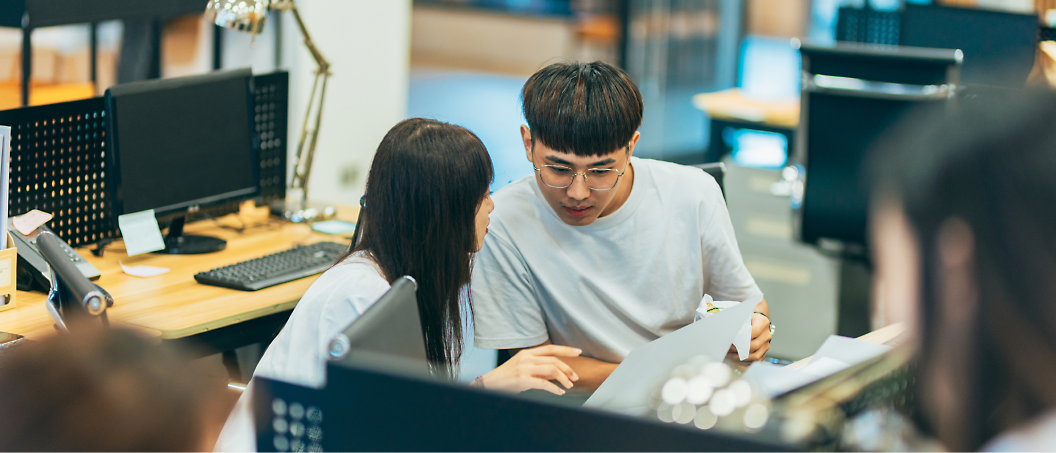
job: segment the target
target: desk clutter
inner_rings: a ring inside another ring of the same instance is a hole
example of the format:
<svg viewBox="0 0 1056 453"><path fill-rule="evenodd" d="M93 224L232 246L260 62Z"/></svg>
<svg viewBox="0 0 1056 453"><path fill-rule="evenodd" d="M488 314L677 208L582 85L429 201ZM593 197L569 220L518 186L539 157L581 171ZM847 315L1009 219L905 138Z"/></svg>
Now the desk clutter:
<svg viewBox="0 0 1056 453"><path fill-rule="evenodd" d="M111 210L113 201L107 169L107 132L111 126L106 113L106 101L103 96L84 100L0 111L0 123L12 127L9 213L14 217L38 209L54 216L48 224L72 247L86 246L119 237L116 219ZM255 135L254 144L259 161L259 175L260 197L265 201L284 198L285 190L288 95L288 73L284 71L252 76L252 99L250 124ZM236 203L206 208L198 213L217 217L238 209Z"/></svg>
<svg viewBox="0 0 1056 453"><path fill-rule="evenodd" d="M274 219L242 204L267 204L285 199L289 76L285 71L256 75L245 69L186 77L130 83L112 87L103 97L0 111L0 125L11 126L4 143L10 146L10 187L5 202L12 220L5 222L17 247L17 265L9 268L12 286L17 282L20 300L27 301L3 317L4 328L32 339L55 331L54 314L42 295L55 291L50 266L37 245L42 234L54 239L70 266L102 293L101 284L116 295L115 322L140 330L148 336L205 344L205 350L222 351L269 339L313 279L347 249L347 241L313 233L309 228ZM226 288L205 289L213 285L235 286L238 276L254 282L239 288L249 290L299 279L305 280L249 296ZM202 256L170 259L165 254L208 253ZM0 310L15 308L13 288L6 303ZM0 262L0 284L6 274ZM114 256L104 256L108 244ZM355 212L343 217L355 221Z"/></svg>

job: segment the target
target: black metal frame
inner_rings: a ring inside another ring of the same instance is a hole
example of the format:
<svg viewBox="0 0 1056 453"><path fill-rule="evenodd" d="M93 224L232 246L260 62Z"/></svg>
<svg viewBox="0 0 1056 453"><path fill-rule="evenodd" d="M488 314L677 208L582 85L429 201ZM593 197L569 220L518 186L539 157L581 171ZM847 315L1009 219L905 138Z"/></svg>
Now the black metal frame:
<svg viewBox="0 0 1056 453"><path fill-rule="evenodd" d="M0 26L21 28L23 33L22 52L22 106L29 105L29 88L32 72L32 47L31 34L34 29L44 27L91 23L91 55L92 81L96 82L97 48L96 26L99 22L111 20L148 19L155 21L155 31L152 44L154 49L152 57L151 67L160 71L160 47L161 24L164 19L185 15L204 12L206 3L202 0L4 0L0 5Z"/></svg>

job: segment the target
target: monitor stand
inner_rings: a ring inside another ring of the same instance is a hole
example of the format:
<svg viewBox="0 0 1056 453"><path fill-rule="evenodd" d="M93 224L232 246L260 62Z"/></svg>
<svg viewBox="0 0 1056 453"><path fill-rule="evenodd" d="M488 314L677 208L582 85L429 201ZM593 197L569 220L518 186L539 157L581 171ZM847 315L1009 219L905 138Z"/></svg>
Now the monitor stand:
<svg viewBox="0 0 1056 453"><path fill-rule="evenodd" d="M165 248L154 253L173 254L197 254L215 252L223 250L226 246L226 241L221 239L207 236L189 235L184 235L183 230L185 222L185 216L180 216L172 221L164 238Z"/></svg>

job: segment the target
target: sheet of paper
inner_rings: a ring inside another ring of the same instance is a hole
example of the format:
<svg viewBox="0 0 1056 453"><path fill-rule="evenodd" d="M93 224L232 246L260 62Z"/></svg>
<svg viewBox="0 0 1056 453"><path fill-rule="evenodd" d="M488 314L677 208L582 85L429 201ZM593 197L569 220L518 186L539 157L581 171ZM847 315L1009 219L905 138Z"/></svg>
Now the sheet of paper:
<svg viewBox="0 0 1056 453"><path fill-rule="evenodd" d="M12 224L22 235L26 236L30 235L33 231L53 218L52 214L35 209L25 214L12 218Z"/></svg>
<svg viewBox="0 0 1056 453"><path fill-rule="evenodd" d="M127 266L122 263L121 267L125 274L140 277L147 278L168 273L171 269L152 266Z"/></svg>
<svg viewBox="0 0 1056 453"><path fill-rule="evenodd" d="M648 403L651 392L660 386L674 368L700 354L721 361L729 349L735 336L762 298L757 298L723 310L717 314L692 323L632 351L585 403L583 407L593 407L631 414L642 414L649 410Z"/></svg>
<svg viewBox="0 0 1056 453"><path fill-rule="evenodd" d="M888 352L891 348L887 346L835 335L830 335L806 365L800 368L783 367L763 362L753 364L746 370L744 377L753 381L761 391L772 398L822 378L832 375L849 367L866 361Z"/></svg>
<svg viewBox="0 0 1056 453"><path fill-rule="evenodd" d="M118 220L128 256L132 256L164 249L165 245L153 209L139 212L119 216Z"/></svg>
<svg viewBox="0 0 1056 453"><path fill-rule="evenodd" d="M850 367L851 364L828 357L815 357L805 366L798 371L819 378L831 375Z"/></svg>
<svg viewBox="0 0 1056 453"><path fill-rule="evenodd" d="M807 374L799 369L793 369L767 362L755 362L743 373L743 378L753 381L761 392L768 397L772 398L809 383L819 378L815 375Z"/></svg>
<svg viewBox="0 0 1056 453"><path fill-rule="evenodd" d="M891 350L890 346L872 343L851 338L835 335L830 335L814 355L812 361L822 357L827 357L833 359L852 365L866 361L879 356Z"/></svg>
<svg viewBox="0 0 1056 453"><path fill-rule="evenodd" d="M737 349L739 360L746 361L750 353L751 333L752 333L751 318L746 321L741 329L735 336L732 343ZM714 301L711 295L705 294L700 303L696 311L695 316L695 321L717 314L708 312L708 304L711 304L713 308L718 308L720 312L725 309L739 304L739 302L733 301Z"/></svg>
<svg viewBox="0 0 1056 453"><path fill-rule="evenodd" d="M6 249L7 245L8 212L9 200L9 187L11 132L10 126L0 126L0 250Z"/></svg>

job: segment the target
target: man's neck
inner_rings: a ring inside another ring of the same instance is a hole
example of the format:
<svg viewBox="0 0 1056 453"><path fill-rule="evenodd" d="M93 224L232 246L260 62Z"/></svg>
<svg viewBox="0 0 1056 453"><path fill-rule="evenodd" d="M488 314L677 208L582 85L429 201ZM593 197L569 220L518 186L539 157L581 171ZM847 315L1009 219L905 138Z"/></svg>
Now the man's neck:
<svg viewBox="0 0 1056 453"><path fill-rule="evenodd" d="M634 178L635 172L632 164L629 161L626 173L621 179L616 196L609 204L599 217L605 217L614 213L625 204L629 197L633 188Z"/></svg>

